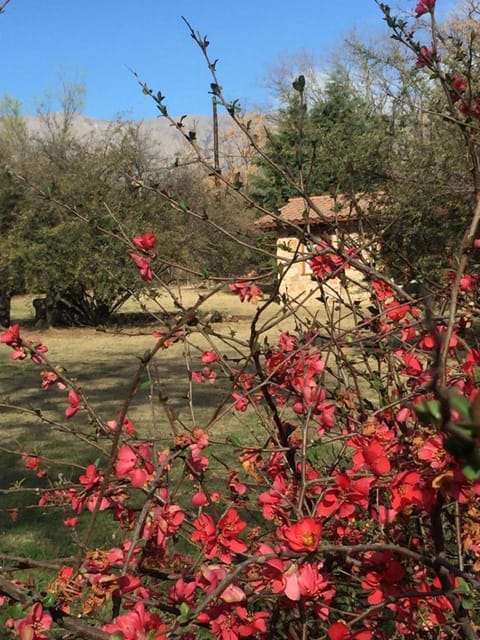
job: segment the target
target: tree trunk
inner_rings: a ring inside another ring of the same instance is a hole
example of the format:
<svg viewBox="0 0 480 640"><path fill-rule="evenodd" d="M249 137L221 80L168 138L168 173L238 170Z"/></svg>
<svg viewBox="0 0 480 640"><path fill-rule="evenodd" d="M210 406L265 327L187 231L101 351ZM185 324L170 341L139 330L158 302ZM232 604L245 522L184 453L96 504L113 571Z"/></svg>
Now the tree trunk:
<svg viewBox="0 0 480 640"><path fill-rule="evenodd" d="M10 318L11 300L11 296L9 292L0 292L0 326L1 326L6 328L10 326Z"/></svg>

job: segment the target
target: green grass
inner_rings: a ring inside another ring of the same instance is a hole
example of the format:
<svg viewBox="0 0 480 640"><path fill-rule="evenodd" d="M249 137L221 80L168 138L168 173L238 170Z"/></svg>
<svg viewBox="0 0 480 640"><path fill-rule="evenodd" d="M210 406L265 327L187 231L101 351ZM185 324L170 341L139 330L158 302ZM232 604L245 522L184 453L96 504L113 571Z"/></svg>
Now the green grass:
<svg viewBox="0 0 480 640"><path fill-rule="evenodd" d="M101 456L95 448L59 431L50 421L67 425L74 432L90 437L94 432L83 411L67 422L64 417L68 394L52 386L47 390L41 389L40 367L29 361L11 361L9 349L2 345L0 352L0 397L4 406L0 410L0 489L0 552L40 559L69 555L75 551L74 535L63 524L66 513L58 509L37 507L38 495L28 490L38 486L47 489L49 482L67 482L78 477L79 468ZM48 358L55 364L64 367L66 374L80 386L93 410L105 421L114 420L119 413L142 355L156 343L151 333L155 326L108 328L102 331L86 328L37 330L33 325L29 298L22 297L12 300L12 321L21 323L23 337L48 346ZM170 442L171 430L164 406L172 412L178 424L190 429L194 424L203 426L211 420L219 404L228 392L229 380L220 378L215 386L194 384L191 390L185 365L184 346L180 342L167 350L159 351L131 404L129 415L143 436ZM205 302L204 312L220 311L231 319L214 325L215 331L245 339L248 335L249 322L255 310L252 305L242 304L233 295L222 293ZM223 464L231 465L235 455L231 446L226 447L225 442L229 435L237 435L253 444L258 444L257 419L253 414L248 417L249 427L231 411L226 411L212 429L212 438L217 444L212 447ZM38 479L34 473L26 470L20 456L22 452L39 455L48 460L49 479ZM198 355L210 346L201 335L193 335L191 341L191 351L195 368L202 368ZM99 527L101 533L94 543L101 545L115 533L115 527ZM182 302L186 307L194 303L199 292L187 290L182 293ZM174 312L174 306L166 298L161 300L162 307ZM126 314L139 310L132 302L125 309ZM89 513L83 515L79 530L80 536ZM108 452L109 440L98 442ZM72 469L69 462L73 460L78 467ZM186 397L193 390L192 403Z"/></svg>
<svg viewBox="0 0 480 640"><path fill-rule="evenodd" d="M0 494L0 552L40 559L71 555L76 549L74 534L63 525L63 519L70 514L58 509L37 507L38 496L27 489L37 486L48 488L48 482L66 482L78 478L80 467L103 457L99 450L74 437L79 433L90 439L95 431L82 410L68 422L64 417L68 395L54 386L47 390L40 389L40 368L28 360L12 362L8 348L3 346L0 352L0 399L6 404L30 409L30 414L13 408L0 408L0 488L5 492ZM80 386L93 410L105 421L114 420L119 413L142 355L156 343L150 332L162 324L147 326L129 326L122 323L99 331L89 328L38 330L33 325L29 298L22 297L12 300L12 322L20 322L24 337L49 347L48 357L52 362L65 368L66 374ZM185 345L179 342L168 349L159 351L132 402L128 414L142 436L158 440L158 448L171 445L171 416L180 429L210 424L223 400L229 396L230 381L227 375L219 375L216 385L189 383L185 360ZM211 484L226 474L218 472L214 468L232 469L238 466L238 453L231 443L231 438L239 440L243 446L262 447L269 436L262 416L250 410L243 414L233 411L229 399L210 429ZM202 313L221 312L225 321L212 325L214 332L244 341L248 340L251 320L256 310L255 306L240 301L228 292L220 292L205 301ZM266 326L266 335L275 340L281 330L293 329L292 317L277 322L279 306L271 305L259 326ZM40 455L49 461L49 479L39 479L26 468L18 455L23 452ZM189 343L193 369L201 369L200 353L211 347L207 339L193 328ZM112 542L112 536L118 536L118 526L105 519L93 543L99 546ZM185 307L192 305L206 290L185 289L178 293ZM172 475L171 486L179 500L189 500L190 495L183 495L186 485L191 492L191 485ZM213 335L209 337L227 359L237 356L232 345ZM175 306L167 296L160 296L162 310L175 313ZM128 314L137 313L141 307L130 301L122 311ZM71 435L61 433L49 420L73 429ZM90 514L84 513L78 529L80 538ZM315 312L315 306L300 310L299 315L306 316ZM109 439L98 440L98 445L108 453ZM156 307L154 302L146 300L144 306L152 310ZM5 491L18 485L19 491Z"/></svg>

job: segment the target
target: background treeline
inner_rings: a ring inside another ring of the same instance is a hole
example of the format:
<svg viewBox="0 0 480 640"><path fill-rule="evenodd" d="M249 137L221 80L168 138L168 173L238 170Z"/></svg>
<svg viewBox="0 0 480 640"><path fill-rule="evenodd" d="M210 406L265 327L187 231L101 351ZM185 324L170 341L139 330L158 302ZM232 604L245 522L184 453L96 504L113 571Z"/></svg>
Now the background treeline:
<svg viewBox="0 0 480 640"><path fill-rule="evenodd" d="M149 151L148 141L142 138L135 123L113 122L107 136L97 139L90 137L84 140L75 135L74 113L44 114L45 124L42 135L31 137L15 103L9 100L3 106L9 112L1 118L0 135L0 244L1 285L4 295L28 293L43 294L63 305L71 306L71 321L77 324L98 324L103 322L130 296L139 293L144 285L128 253L133 249L124 244L140 232L153 231L157 237L157 270L165 281L208 278L210 274L225 276L241 274L252 267L250 252L218 232L216 225L225 226L233 236L250 242L253 216L223 188L216 188L204 169L190 163L162 167ZM196 218L189 211L200 213Z"/></svg>
<svg viewBox="0 0 480 640"><path fill-rule="evenodd" d="M43 134L31 135L14 99L4 98L0 113L0 292L4 308L10 295L25 293L44 295L72 306L72 321L81 324L102 324L129 296L139 293L143 287L123 241L146 229L156 233L159 273L167 280L178 277L195 281L212 276L238 276L265 266L268 259L259 256L251 247L272 245L272 239L255 228L254 221L260 214L241 197L242 192L266 209L276 210L299 190L290 185L300 185L305 194L355 194L372 191L385 193L384 205L364 222L380 243L379 263L402 283L413 278L434 279L463 230L471 203L468 162L459 132L438 109L444 98L411 58L391 40L370 45L353 38L341 46L341 59L336 60L328 73L319 75L312 60L296 60L271 72L270 81L275 93L276 109L263 116L248 116L268 161L252 152L252 145L233 130L224 130L220 145L222 175L231 179L232 190L219 183L189 156L162 167L134 122L113 122L106 136L84 139L75 136L74 117L81 106L81 88L64 85L63 113L42 112ZM442 43L442 57L454 61L460 77L468 64L472 78L477 76L479 26L467 13L448 23L449 38ZM460 42L468 42L471 53L468 60L457 57ZM231 237L219 232L217 225L226 229Z"/></svg>

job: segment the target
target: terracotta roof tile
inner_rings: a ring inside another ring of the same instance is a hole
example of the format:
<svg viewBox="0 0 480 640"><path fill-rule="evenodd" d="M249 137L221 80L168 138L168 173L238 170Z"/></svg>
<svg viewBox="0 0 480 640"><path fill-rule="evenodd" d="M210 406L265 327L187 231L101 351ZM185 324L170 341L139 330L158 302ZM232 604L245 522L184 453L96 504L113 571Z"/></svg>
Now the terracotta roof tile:
<svg viewBox="0 0 480 640"><path fill-rule="evenodd" d="M311 224L353 221L359 218L358 212L351 202L350 198L343 196L338 196L335 198L329 195L318 195L310 198L318 212L313 209L309 209L305 199L301 197L290 198L286 204L280 210L280 222L274 217L269 215L265 215L258 219L255 224L258 228L265 229L275 229L281 221L294 224L300 226L307 224ZM359 206L367 211L374 199L373 197L367 197L363 194L357 194L356 199Z"/></svg>

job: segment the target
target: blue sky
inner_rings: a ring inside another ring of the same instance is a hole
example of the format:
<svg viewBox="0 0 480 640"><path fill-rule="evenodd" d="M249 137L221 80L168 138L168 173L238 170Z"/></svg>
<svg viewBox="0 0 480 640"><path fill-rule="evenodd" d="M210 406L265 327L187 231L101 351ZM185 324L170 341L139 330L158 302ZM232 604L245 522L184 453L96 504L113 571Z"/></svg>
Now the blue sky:
<svg viewBox="0 0 480 640"><path fill-rule="evenodd" d="M0 54L2 62L0 96L6 93L20 100L25 114L35 113L37 104L50 91L58 89L60 75L83 84L87 90L84 112L88 116L110 119L121 113L132 119L156 117L154 104L142 94L128 68L134 69L153 89L162 91L172 114L206 114L210 112L209 75L201 56L181 19L184 15L194 28L209 36L211 57L219 59L218 69L227 99L239 98L243 106L251 109L268 102L268 94L262 83L267 67L279 59L302 50L310 52L326 65L343 35L355 28L359 34L373 35L385 30L380 11L373 0L136 0L11 0L0 20ZM402 0L401 5L407 9L414 9L415 0ZM451 7L453 0L438 0L439 8Z"/></svg>

